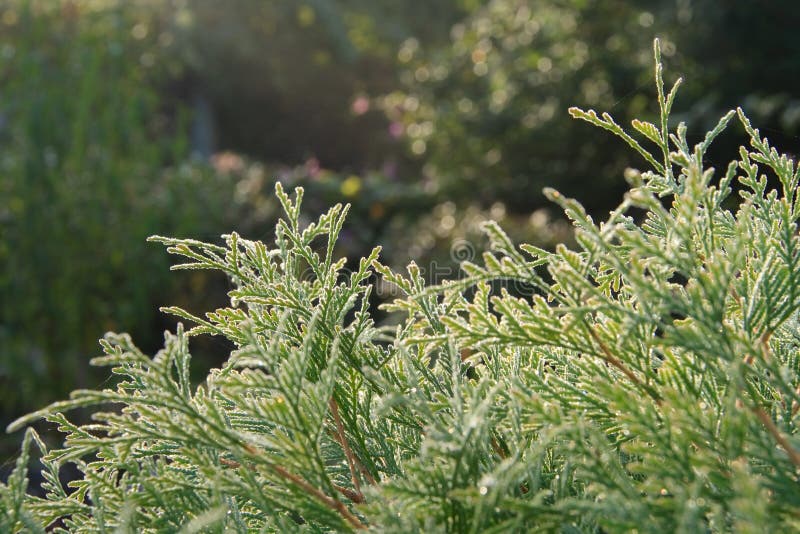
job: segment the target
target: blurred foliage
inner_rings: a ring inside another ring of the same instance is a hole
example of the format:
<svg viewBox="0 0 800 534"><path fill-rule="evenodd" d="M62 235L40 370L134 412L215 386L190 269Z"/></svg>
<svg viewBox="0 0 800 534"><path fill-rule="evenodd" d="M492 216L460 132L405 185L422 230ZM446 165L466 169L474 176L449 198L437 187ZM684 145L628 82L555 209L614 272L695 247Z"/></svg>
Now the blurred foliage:
<svg viewBox="0 0 800 534"><path fill-rule="evenodd" d="M185 150L183 139L165 130L156 113L159 98L146 84L147 71L138 59L147 47L120 28L128 26L130 14L124 9L79 9L76 4L49 2L6 2L2 14L3 29L0 33L0 79L2 83L0 146L0 194L3 198L0 284L2 313L0 317L2 404L7 415L87 380L81 373L86 349L94 346L98 330L121 322L138 331L151 326L145 310L159 281L125 279L131 268L152 268L161 260L146 253L143 241L164 206L170 205L178 191L163 188L161 169Z"/></svg>
<svg viewBox="0 0 800 534"><path fill-rule="evenodd" d="M494 0L476 3L469 16L452 27L449 47L429 46L414 37L403 42L397 57L406 67L401 79L405 89L393 92L382 99L382 105L408 143L409 151L425 162L425 176L442 195L461 201L479 199L485 206L502 199L518 212L543 203L542 188L550 184L582 199L590 211L601 211L617 201L623 184L619 177L625 166L642 164L631 160L616 140L585 132L566 112L569 105L609 109L626 122L635 116L647 116L648 44L655 34L661 36L672 71L684 73L696 81L693 97L698 104L679 118L692 120L693 130L705 131L711 118L740 101L762 123L791 135L798 134L798 101L790 98L799 92L800 43L791 37L800 18L800 3L744 1L724 4L701 0L603 1ZM741 140L733 139L717 149L723 152Z"/></svg>
<svg viewBox="0 0 800 534"><path fill-rule="evenodd" d="M572 234L566 221L554 218L548 209L540 208L525 216L508 212L501 201L486 209L473 205L461 206L431 195L421 183L404 183L383 172L368 172L360 175L340 173L321 167L318 160L313 158L298 166L269 165L232 153L219 153L212 160L215 170L236 185L235 199L254 210L258 221L275 220L277 209L272 191L276 179L288 187L302 186L306 192L302 216L308 221L334 203L352 203L348 216L354 222L342 230L336 249L343 256L352 257L368 249L371 243L382 243L382 253L392 265L401 268L411 257L433 276L438 268L443 273L454 274L459 262L476 256L486 249L485 237L480 229L481 223L488 219L506 223L512 236L533 241L542 246L552 248L558 243L571 242ZM261 239L271 237L263 234L263 226L248 224L242 234Z"/></svg>
<svg viewBox="0 0 800 534"><path fill-rule="evenodd" d="M208 99L213 109L219 149L233 149L259 159L299 164L313 155L327 167L357 171L378 167L394 152L394 140L387 132L385 119L380 112L369 108L364 96L391 91L396 85L395 52L400 43L412 35L421 35L426 41L440 42L461 13L453 1L417 3L412 10L397 2L360 0L296 0L279 2L258 0L197 0L165 4L165 19L174 21L175 53L185 67L184 77L176 83L175 90L190 100L200 95Z"/></svg>
<svg viewBox="0 0 800 534"><path fill-rule="evenodd" d="M695 102L674 120L690 120L692 139L699 139L703 132L713 126L720 114L741 104L744 110L761 125L761 129L774 141L799 152L800 126L800 41L794 37L800 21L800 3L789 0L764 2L759 0L741 0L734 3L721 3L710 0L682 0L675 15L680 23L675 39L677 44L676 65L684 77L694 81L685 93ZM738 135L725 137L710 156L719 166L727 154L748 138L740 129Z"/></svg>
<svg viewBox="0 0 800 534"><path fill-rule="evenodd" d="M637 93L633 98L621 98L647 81L648 47L655 16L630 2L558 2L534 0L494 0L477 7L470 16L452 28L450 47L427 49L414 38L403 43L397 57L408 67L402 79L407 89L390 94L382 100L387 113L401 125L411 152L425 159L427 177L450 198L478 198L488 204L505 198L517 212L542 203L541 188L548 183L573 193L590 183L594 193L588 200L589 208L610 204L626 154L615 157L614 140L600 139L592 143L579 142L587 136L584 128L569 119L566 110L569 105L616 107L630 116L643 112L645 98ZM664 49L672 55L676 46L668 41Z"/></svg>
<svg viewBox="0 0 800 534"><path fill-rule="evenodd" d="M250 223L251 208L234 197L234 184L203 163L189 161L185 114L179 104L155 90L171 73L154 59L162 55L164 40L141 29L145 3L14 1L0 3L0 199L0 389L3 419L79 387L94 384L100 378L85 376L86 361L97 352L97 339L106 329L129 328L147 344L156 343L165 324L153 307L169 300L169 294L192 291L167 273L140 275L166 268L165 259L145 243L146 237L157 232L212 236ZM223 292L217 291L205 296L212 303Z"/></svg>

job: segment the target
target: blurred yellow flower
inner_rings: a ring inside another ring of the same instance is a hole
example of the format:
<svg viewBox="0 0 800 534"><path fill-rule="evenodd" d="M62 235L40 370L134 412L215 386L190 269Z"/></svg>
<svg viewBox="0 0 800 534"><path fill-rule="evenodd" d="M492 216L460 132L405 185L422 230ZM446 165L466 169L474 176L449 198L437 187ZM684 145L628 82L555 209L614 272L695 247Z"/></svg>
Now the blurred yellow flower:
<svg viewBox="0 0 800 534"><path fill-rule="evenodd" d="M314 24L316 17L315 12L313 8L307 5L303 5L298 9L297 14L297 18L299 23L301 27L308 27Z"/></svg>
<svg viewBox="0 0 800 534"><path fill-rule="evenodd" d="M355 196L361 189L361 180L358 176L354 175L349 175L342 183L340 187L340 191L344 196L349 197Z"/></svg>

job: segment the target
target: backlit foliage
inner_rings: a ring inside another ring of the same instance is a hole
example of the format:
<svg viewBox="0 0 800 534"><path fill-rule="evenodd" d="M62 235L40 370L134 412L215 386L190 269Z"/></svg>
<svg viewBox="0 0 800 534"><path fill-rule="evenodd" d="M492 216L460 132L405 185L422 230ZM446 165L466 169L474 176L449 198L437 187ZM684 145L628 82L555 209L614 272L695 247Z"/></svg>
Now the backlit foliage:
<svg viewBox="0 0 800 534"><path fill-rule="evenodd" d="M671 131L668 118L678 84L666 93L656 43L656 76L660 119L657 124L633 121L634 138L608 115L572 108L572 115L617 134L641 156L650 170L628 172L631 189L605 222L595 223L576 201L548 192L575 223L577 247L550 252L528 245L515 246L496 223L484 225L493 248L478 262L463 263L464 278L427 287L415 263L402 275L380 264L377 248L351 271L332 252L348 208L337 205L310 225L300 223L301 188L292 197L275 188L286 215L277 225L273 247L228 234L223 245L155 237L186 262L174 268L223 270L233 282L229 306L199 317L177 308L167 309L195 326L166 336L165 348L152 358L141 353L126 335L107 334L97 364L111 366L121 382L103 391L75 391L71 399L19 420L13 429L44 416L67 434L65 446L48 451L30 429L16 471L2 491L2 530L41 530L53 524L74 531L338 532L371 528L380 532L677 531L786 531L798 529L800 445L797 441L800 248L797 163L773 149L740 111L728 112L702 142L690 147L683 123ZM198 334L222 335L236 345L228 361L198 386L190 384L188 338ZM725 170L707 168L703 159L710 143L737 115L752 141ZM389 308L406 316L396 329L377 327L368 313L375 272L399 292ZM26 496L25 467L32 442L44 453L46 498ZM76 427L63 413L70 408L101 406L92 424ZM59 467L74 462L85 476L67 489L58 480Z"/></svg>

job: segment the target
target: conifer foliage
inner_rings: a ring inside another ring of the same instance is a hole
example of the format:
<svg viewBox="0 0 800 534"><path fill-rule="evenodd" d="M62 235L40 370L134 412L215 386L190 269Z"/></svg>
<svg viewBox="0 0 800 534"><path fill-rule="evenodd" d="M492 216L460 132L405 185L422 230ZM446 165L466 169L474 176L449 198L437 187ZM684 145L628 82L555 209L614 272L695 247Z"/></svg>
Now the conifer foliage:
<svg viewBox="0 0 800 534"><path fill-rule="evenodd" d="M371 528L381 532L652 531L786 531L800 528L800 441L797 436L800 269L798 165L769 145L740 110L728 112L702 142L689 147L684 123L670 133L668 119L679 83L665 92L656 42L656 77L660 123L634 121L630 135L608 115L573 108L570 114L615 133L643 157L650 170L629 172L630 191L605 222L594 223L578 202L548 191L575 224L578 248L547 251L528 245L515 246L495 223L485 225L492 246L479 263L464 262L460 279L428 287L417 264L399 274L380 264L378 247L351 272L333 251L348 208L337 205L310 225L300 222L301 188L292 196L275 187L286 214L276 228L274 247L228 234L224 245L155 237L185 261L174 269L219 269L233 280L229 306L199 317L177 308L166 309L195 326L166 335L165 347L152 358L141 353L126 335L108 334L95 364L110 366L120 380L113 389L74 392L70 399L18 420L12 430L44 417L67 435L63 446L50 451L30 428L14 473L0 491L0 530L42 532L49 526L74 532L285 532L344 532ZM201 334L222 335L237 346L227 362L197 387L190 383L188 338ZM752 141L722 173L704 166L709 143L737 116ZM369 301L378 274L402 296L386 307L405 316L397 327L378 327L370 316ZM26 468L33 445L42 453L45 497L27 495ZM91 424L73 425L64 412L88 405L97 409ZM59 480L59 469L74 462L84 477L65 488Z"/></svg>

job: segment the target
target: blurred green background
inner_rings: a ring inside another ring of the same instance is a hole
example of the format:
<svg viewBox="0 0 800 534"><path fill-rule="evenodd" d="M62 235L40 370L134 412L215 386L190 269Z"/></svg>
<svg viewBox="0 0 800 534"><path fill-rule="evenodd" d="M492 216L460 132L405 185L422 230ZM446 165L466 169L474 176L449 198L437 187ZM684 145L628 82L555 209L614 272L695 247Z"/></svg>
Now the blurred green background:
<svg viewBox="0 0 800 534"><path fill-rule="evenodd" d="M738 105L784 150L797 152L800 138L800 5L796 0L647 0L523 0L402 2L381 0L0 0L0 424L64 396L75 387L96 387L108 378L87 368L88 359L98 353L97 339L107 330L128 330L148 352L159 348L163 329L175 326L157 307L176 304L199 313L226 302L227 280L207 273L170 273L166 252L144 241L151 233L212 240L233 229L251 239L268 239L278 211L272 196L274 181L305 186L309 218L339 200L354 204L339 250L354 259L382 243L385 260L398 268L413 258L435 274L480 250L479 221L494 217L516 238L548 246L571 239L568 227L542 198L541 189L549 185L580 199L599 218L617 204L624 190L623 169L642 165L620 141L568 118L566 109L573 105L611 111L619 121L653 117L652 39L661 37L670 82L680 75L688 79L675 108L694 136L703 134L725 109ZM213 340L196 340L199 370L220 363L228 348ZM708 157L722 165L742 139L731 132ZM0 462L15 454L18 435L0 439Z"/></svg>

